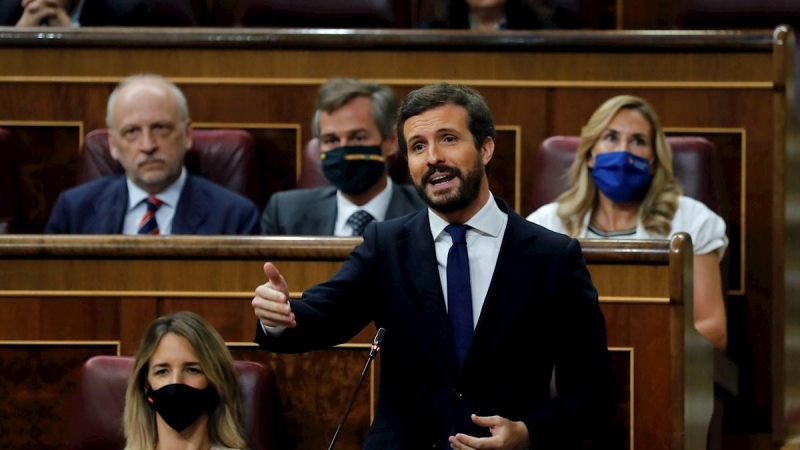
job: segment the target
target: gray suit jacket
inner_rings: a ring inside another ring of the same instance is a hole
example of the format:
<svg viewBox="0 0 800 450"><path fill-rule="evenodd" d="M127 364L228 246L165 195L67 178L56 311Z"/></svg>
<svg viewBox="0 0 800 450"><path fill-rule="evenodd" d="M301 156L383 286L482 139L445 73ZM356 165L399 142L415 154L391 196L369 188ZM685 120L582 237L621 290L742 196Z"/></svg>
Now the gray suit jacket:
<svg viewBox="0 0 800 450"><path fill-rule="evenodd" d="M329 236L333 235L337 215L336 188L332 186L326 186L317 188L289 190L273 194L267 204L261 219L261 232L265 235L298 235ZM385 220L396 218L420 209L426 206L412 186L393 183L392 194Z"/></svg>

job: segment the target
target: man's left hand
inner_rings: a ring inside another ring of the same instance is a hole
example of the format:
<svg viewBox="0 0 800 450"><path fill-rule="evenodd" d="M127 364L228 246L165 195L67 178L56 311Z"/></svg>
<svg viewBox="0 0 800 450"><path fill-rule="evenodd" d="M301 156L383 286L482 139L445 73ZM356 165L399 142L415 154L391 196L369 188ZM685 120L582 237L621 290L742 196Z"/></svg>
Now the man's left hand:
<svg viewBox="0 0 800 450"><path fill-rule="evenodd" d="M470 417L474 423L480 426L489 428L492 437L479 438L463 434L458 434L449 438L449 441L453 450L468 450L487 449L510 450L523 450L530 447L530 441L528 431L526 425L522 422L514 422L500 416L496 416L480 417L474 414Z"/></svg>

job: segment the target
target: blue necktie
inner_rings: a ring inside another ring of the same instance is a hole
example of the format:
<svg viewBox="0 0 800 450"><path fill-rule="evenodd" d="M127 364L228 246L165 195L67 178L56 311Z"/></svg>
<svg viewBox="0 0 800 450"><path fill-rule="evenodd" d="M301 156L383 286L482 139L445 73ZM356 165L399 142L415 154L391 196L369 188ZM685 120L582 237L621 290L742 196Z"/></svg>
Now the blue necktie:
<svg viewBox="0 0 800 450"><path fill-rule="evenodd" d="M163 203L157 197L151 196L145 200L147 208L147 210L141 220L139 225L138 234L160 235L160 231L156 220L155 213Z"/></svg>
<svg viewBox="0 0 800 450"><path fill-rule="evenodd" d="M462 224L450 224L445 229L452 238L453 243L448 253L447 270L448 314L452 323L454 340L459 363L459 366L463 366L474 334L471 289L468 254L466 242L466 232L469 227Z"/></svg>

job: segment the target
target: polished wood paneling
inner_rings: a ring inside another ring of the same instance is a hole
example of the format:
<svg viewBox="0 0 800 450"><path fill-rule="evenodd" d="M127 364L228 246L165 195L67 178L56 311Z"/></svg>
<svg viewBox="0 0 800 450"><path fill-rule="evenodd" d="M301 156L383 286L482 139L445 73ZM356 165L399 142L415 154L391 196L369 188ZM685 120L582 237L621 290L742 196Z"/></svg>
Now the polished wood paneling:
<svg viewBox="0 0 800 450"><path fill-rule="evenodd" d="M279 435L276 439L286 441L286 448L311 449L327 448L366 363L369 350L368 343L303 354L287 355L270 353L253 347L231 346L234 358L260 362L272 368L278 387L286 424L284 435ZM357 449L362 447L371 421L371 414L376 397L377 371L379 364L376 360L358 392L351 411L337 439L337 446L346 449Z"/></svg>
<svg viewBox="0 0 800 450"><path fill-rule="evenodd" d="M0 340L0 396L2 403L0 410L0 447L10 450L23 450L32 449L53 450L66 448L68 441L68 425L72 412L72 400L76 390L80 368L85 360L96 355L116 355L118 351L117 344L112 342L27 342L23 341L9 342Z"/></svg>

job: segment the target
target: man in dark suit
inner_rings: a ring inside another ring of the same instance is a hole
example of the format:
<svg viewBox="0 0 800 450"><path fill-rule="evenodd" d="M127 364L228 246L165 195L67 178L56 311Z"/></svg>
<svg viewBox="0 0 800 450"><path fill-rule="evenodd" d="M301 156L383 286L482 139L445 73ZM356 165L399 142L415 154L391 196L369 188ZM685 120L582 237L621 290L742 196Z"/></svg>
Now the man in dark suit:
<svg viewBox="0 0 800 450"><path fill-rule="evenodd" d="M136 75L123 80L110 95L106 118L109 131L109 143L112 156L119 161L126 174L106 177L70 189L60 195L45 229L45 233L100 234L258 234L258 209L249 199L214 183L189 174L183 166L185 154L192 144L190 132L191 126L186 99L178 87L164 78L154 75Z"/></svg>
<svg viewBox="0 0 800 450"><path fill-rule="evenodd" d="M285 191L273 194L267 204L261 220L262 233L268 235L323 235L346 236L361 235L369 222L395 218L425 207L411 186L394 184L388 174L387 160L398 151L395 123L398 101L394 93L389 87L348 78L334 78L323 84L318 91L317 108L311 126L313 136L319 139L323 173L333 186Z"/></svg>
<svg viewBox="0 0 800 450"><path fill-rule="evenodd" d="M578 241L527 222L490 192L485 170L494 152L494 126L492 116L482 97L472 89L441 83L412 91L402 104L397 124L402 148L407 149L409 168L415 187L429 206L426 210L366 227L363 243L359 244L332 279L305 292L301 301L288 300L289 289L275 265L266 262L264 272L269 281L258 287L252 303L258 320L255 341L268 350L279 352L303 352L347 342L371 321L386 331L382 352L378 403L364 449L452 448L457 449L574 449L614 414L618 396L608 355L604 319ZM555 369L558 395L550 397L550 378Z"/></svg>

